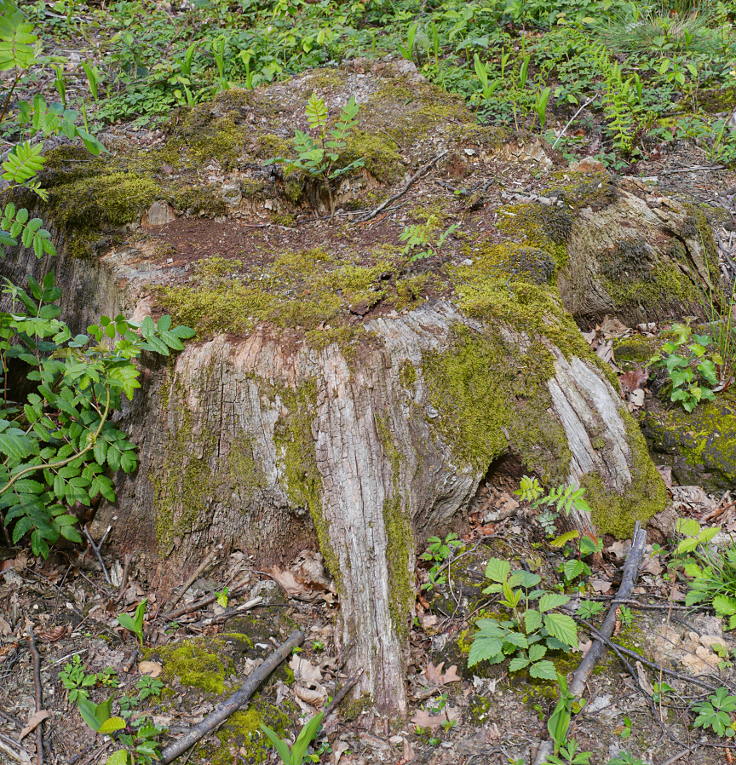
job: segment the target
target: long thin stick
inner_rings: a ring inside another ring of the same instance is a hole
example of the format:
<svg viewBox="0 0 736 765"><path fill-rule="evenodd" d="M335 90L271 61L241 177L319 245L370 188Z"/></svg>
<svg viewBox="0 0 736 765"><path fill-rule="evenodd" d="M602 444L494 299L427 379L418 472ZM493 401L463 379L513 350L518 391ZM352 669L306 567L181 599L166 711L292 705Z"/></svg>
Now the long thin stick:
<svg viewBox="0 0 736 765"><path fill-rule="evenodd" d="M445 150L435 157L416 172L407 182L401 190L387 199L372 211L357 220L356 222L365 222L373 218L386 208L392 202L404 195L413 184L417 180L424 175L438 162L449 153Z"/></svg>
<svg viewBox="0 0 736 765"><path fill-rule="evenodd" d="M166 621L171 621L182 615L196 611L205 606L213 602L217 599L217 593L215 593L183 606L173 611L159 615L156 619L162 619ZM229 595L231 597L238 593L240 590L250 582L250 576L248 576L233 586Z"/></svg>
<svg viewBox="0 0 736 765"><path fill-rule="evenodd" d="M32 658L34 683L35 711L40 712L43 708L42 688L40 670L41 662L40 655L36 646L35 637L32 626L29 630L29 647ZM44 761L43 742L43 719L38 725L35 731L36 745L36 765L43 765Z"/></svg>
<svg viewBox="0 0 736 765"><path fill-rule="evenodd" d="M268 656L258 667L253 670L238 690L218 706L198 724L192 727L182 736L163 750L161 756L161 762L165 765L170 762L193 746L202 738L246 703L259 687L280 664L289 656L293 649L301 644L304 640L304 633L298 630L291 633L287 640L275 651Z"/></svg>
<svg viewBox="0 0 736 765"><path fill-rule="evenodd" d="M84 534L100 566L105 579L108 584L112 582L108 571L101 554L101 549L108 535L112 528L112 526L108 526L99 543L96 543L89 532L85 525L83 529Z"/></svg>
<svg viewBox="0 0 736 765"><path fill-rule="evenodd" d="M216 556L216 551L211 551L185 582L178 590L176 594L172 594L172 596L164 608L173 608L191 585L212 563Z"/></svg>
<svg viewBox="0 0 736 765"><path fill-rule="evenodd" d="M610 638L615 628L617 611L617 604L613 602L600 629L595 632L592 644L575 671L569 687L570 693L577 697L582 694L586 682L596 663L605 652L607 642ZM646 543L646 533L637 522L634 531L631 547L626 558L622 574L622 580L615 599L616 601L629 598L633 590L638 574ZM548 739L541 744L538 750L533 765L542 765L553 751L553 742Z"/></svg>

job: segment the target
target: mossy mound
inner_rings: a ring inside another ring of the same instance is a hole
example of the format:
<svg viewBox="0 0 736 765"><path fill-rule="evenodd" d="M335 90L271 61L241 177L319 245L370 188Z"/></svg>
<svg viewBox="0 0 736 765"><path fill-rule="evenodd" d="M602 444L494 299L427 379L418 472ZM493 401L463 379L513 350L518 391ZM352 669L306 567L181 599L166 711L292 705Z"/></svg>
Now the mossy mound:
<svg viewBox="0 0 736 765"><path fill-rule="evenodd" d="M330 323L343 321L366 314L380 302L386 307L402 309L417 306L423 299L416 275L401 276L401 264L396 253L390 258L385 251L369 257L353 256L362 263L351 262L343 255L334 255L319 247L308 250L282 253L266 264L247 265L241 260L216 257L201 260L195 265L192 279L187 285L164 287L158 292L161 305L179 321L195 328L204 336L219 332L245 334L258 322L269 322L281 327L300 327L311 331ZM422 276L418 278L425 286L430 277Z"/></svg>
<svg viewBox="0 0 736 765"><path fill-rule="evenodd" d="M736 393L728 391L717 394L716 400L698 405L690 414L680 407L669 407L657 402L647 410L642 419L642 428L652 450L658 458L672 467L674 476L678 483L686 485L699 485L714 491L733 489L736 484Z"/></svg>

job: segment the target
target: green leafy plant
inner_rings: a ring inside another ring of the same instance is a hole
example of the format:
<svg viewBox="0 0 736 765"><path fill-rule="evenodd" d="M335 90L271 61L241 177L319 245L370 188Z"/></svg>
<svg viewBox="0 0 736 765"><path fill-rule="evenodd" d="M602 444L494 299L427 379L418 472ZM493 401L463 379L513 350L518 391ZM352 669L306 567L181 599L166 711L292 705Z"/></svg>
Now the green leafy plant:
<svg viewBox="0 0 736 765"><path fill-rule="evenodd" d="M685 324L675 323L667 333L673 338L663 344L659 351L649 362L655 368L661 368L667 371L668 380L665 390L671 401L679 403L689 413L702 401L711 400L716 396L714 390L719 384L718 367L723 365L723 360L719 353L712 348L712 336L694 334L691 327Z"/></svg>
<svg viewBox="0 0 736 765"><path fill-rule="evenodd" d="M87 673L84 665L79 654L75 654L69 662L65 663L63 668L59 673L59 679L66 690L70 702L75 703L80 699L90 698L88 689L101 685L116 687L118 682L116 672L110 668L99 673Z"/></svg>
<svg viewBox="0 0 736 765"><path fill-rule="evenodd" d="M679 518L676 524L676 531L683 537L677 545L675 565L682 568L684 575L689 578L689 589L685 601L687 606L705 603L710 604L717 614L727 620L728 630L736 628L736 545L731 544L721 549L708 544L720 531L720 527L703 527L693 518Z"/></svg>
<svg viewBox="0 0 736 765"><path fill-rule="evenodd" d="M544 765L589 765L591 761L592 752L579 750L578 745L575 739L571 739L560 746L558 752L549 756Z"/></svg>
<svg viewBox="0 0 736 765"><path fill-rule="evenodd" d="M607 765L644 765L644 762L639 758L632 755L628 752L624 751L616 755L616 756L609 760Z"/></svg>
<svg viewBox="0 0 736 765"><path fill-rule="evenodd" d="M444 539L436 536L430 537L427 541L427 549L419 556L422 560L431 562L432 564L428 571L428 581L422 585L422 589L429 590L446 583L446 577L444 573L445 563L453 558L457 550L464 545L455 532L449 532Z"/></svg>
<svg viewBox="0 0 736 765"><path fill-rule="evenodd" d="M153 724L149 718L141 717L133 721L125 720L131 715L119 716L112 715L112 698L97 704L88 699L79 699L78 708L83 719L90 728L97 733L111 736L115 742L123 747L112 754L105 760L105 765L148 765L160 759L159 739L164 729Z"/></svg>
<svg viewBox="0 0 736 765"><path fill-rule="evenodd" d="M341 155L346 151L349 136L356 129L359 104L352 96L341 110L339 117L333 127L329 127L328 113L325 101L313 93L307 103L305 112L308 124L313 134L297 130L293 140L293 147L297 156L289 158L278 157L268 160L266 164L276 163L284 165L286 171L301 171L319 182L328 195L330 213L334 214L333 182L338 178L364 165L365 160L361 157L349 162L340 162Z"/></svg>
<svg viewBox="0 0 736 765"><path fill-rule="evenodd" d="M321 711L304 724L293 745L289 746L288 742L280 738L276 732L269 727L263 724L260 727L272 743L283 764L284 765L303 765L306 759L309 746L317 737L325 714Z"/></svg>
<svg viewBox="0 0 736 765"><path fill-rule="evenodd" d="M542 579L539 575L520 569L512 572L509 561L492 557L486 565L485 576L491 583L482 591L486 594L501 594L498 604L509 612L509 619L483 618L478 620L468 658L469 668L482 661L498 663L510 658L508 668L510 672L525 670L534 678L555 680L558 676L553 662L546 658L549 651L574 651L578 646L577 626L572 617L557 610L571 601L568 595L537 589Z"/></svg>
<svg viewBox="0 0 736 765"><path fill-rule="evenodd" d="M577 614L582 618L588 620L600 614L604 609L603 603L595 601L584 600L579 603Z"/></svg>
<svg viewBox="0 0 736 765"><path fill-rule="evenodd" d="M229 587L224 587L215 593L216 599L217 604L223 608L227 608L229 600Z"/></svg>
<svg viewBox="0 0 736 765"><path fill-rule="evenodd" d="M453 224L439 234L440 220L438 216L430 214L423 223L413 224L405 227L399 235L400 240L405 243L401 255L407 255L411 253L410 261L415 261L437 255L450 235L458 228L460 224Z"/></svg>
<svg viewBox="0 0 736 765"><path fill-rule="evenodd" d="M519 489L514 492L521 499L530 503L533 508L545 508L536 519L550 537L556 533L556 519L562 513L568 516L572 511L589 514L592 510L584 498L585 490L582 486L577 488L568 484L554 487L546 493L537 478L524 475L521 479Z"/></svg>
<svg viewBox="0 0 736 765"><path fill-rule="evenodd" d="M117 615L117 621L121 626L134 634L138 640L139 643L142 647L144 638L143 632L143 628L147 603L146 598L139 602L132 617L128 614L124 613Z"/></svg>
<svg viewBox="0 0 736 765"><path fill-rule="evenodd" d="M717 736L730 738L736 736L736 722L733 717L733 713L736 712L736 696L730 695L727 688L721 686L706 701L698 702L692 706L693 711L698 714L693 724L695 728L711 729Z"/></svg>

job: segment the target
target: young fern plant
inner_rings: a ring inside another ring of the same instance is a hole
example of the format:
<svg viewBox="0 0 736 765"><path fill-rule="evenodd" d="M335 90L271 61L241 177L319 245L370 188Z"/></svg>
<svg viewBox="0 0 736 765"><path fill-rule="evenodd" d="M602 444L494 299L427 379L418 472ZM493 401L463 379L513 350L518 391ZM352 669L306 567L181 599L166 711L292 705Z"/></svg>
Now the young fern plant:
<svg viewBox="0 0 736 765"><path fill-rule="evenodd" d="M363 156L345 164L341 162L341 155L345 152L350 134L356 129L359 104L352 96L342 109L334 126L330 127L328 111L324 100L313 93L307 102L305 113L311 132L296 130L292 143L296 156L271 158L265 164L282 164L287 171L299 171L316 180L327 193L330 215L334 215L333 181L365 164Z"/></svg>

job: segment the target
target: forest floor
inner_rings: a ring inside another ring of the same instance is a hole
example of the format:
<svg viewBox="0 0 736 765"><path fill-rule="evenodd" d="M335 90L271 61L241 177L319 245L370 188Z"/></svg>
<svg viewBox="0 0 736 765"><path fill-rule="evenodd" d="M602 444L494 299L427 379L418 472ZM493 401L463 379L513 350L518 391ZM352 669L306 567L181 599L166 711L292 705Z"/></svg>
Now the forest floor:
<svg viewBox="0 0 736 765"><path fill-rule="evenodd" d="M303 647L270 679L252 703L263 720L290 730L299 714L314 715L360 668L342 664L333 639L337 601L322 571L319 555L305 551L287 570L255 571L241 552L211 563L178 599L161 604L138 567L102 554L110 578L107 582L92 552L67 550L41 563L20 552L0 565L0 744L6 761L35 762L33 723L38 721L28 630L32 628L40 656L45 762L66 765L102 762L113 749L84 723L69 695L75 689L85 689L97 703L108 696L137 698L133 714L147 713L170 741L201 719L297 626L307 636ZM436 587L419 590L408 671L411 706L405 719L383 717L360 701L343 703L327 721L314 749L325 763L527 763L546 734L546 722L558 696L554 684L505 671L502 665L466 668L470 621L493 606L483 594L485 561L497 554L528 562L534 571L553 577L566 552L549 548L533 518L536 512L510 492L515 481L494 476L494 486L482 486L460 537L462 545L434 571ZM604 656L586 684L585 706L572 725L571 736L601 764L625 751L655 765L683 760L700 765L732 761L721 740L691 727L690 706L722 686L736 691L731 661L736 642L718 617L696 607L684 607L685 587L668 573L666 539L677 516L719 523L727 533L736 532L736 508L728 496L709 496L699 488L672 486L673 507L650 525L649 543L632 598L619 606L613 642L634 654ZM241 763L269 761L264 740L244 719L220 727L197 746L192 762ZM603 616L616 592L629 542L611 541L592 564L583 598L603 604ZM144 596L148 603L143 649L117 621L117 614L131 612ZM572 671L590 645L590 636L581 629L579 650L563 658L559 671ZM140 699L146 676L163 680L163 690ZM418 569L418 583L427 583L429 562ZM197 607L199 600L219 594L221 602ZM170 653L171 645L189 645L190 654Z"/></svg>

